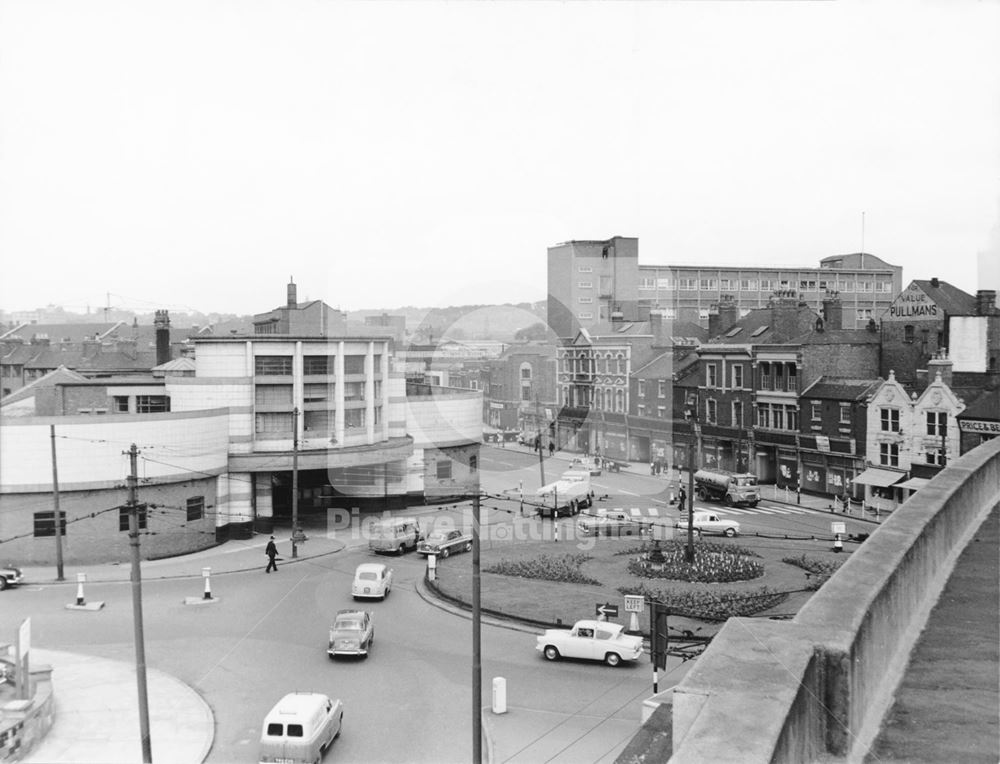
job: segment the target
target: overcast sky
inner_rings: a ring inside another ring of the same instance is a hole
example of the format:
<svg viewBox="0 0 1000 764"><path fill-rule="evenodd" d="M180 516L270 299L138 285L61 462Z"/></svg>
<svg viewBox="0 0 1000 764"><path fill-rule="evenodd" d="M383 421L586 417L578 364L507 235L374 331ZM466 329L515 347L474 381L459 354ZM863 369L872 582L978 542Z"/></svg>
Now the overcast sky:
<svg viewBox="0 0 1000 764"><path fill-rule="evenodd" d="M299 284L299 298L320 298L345 309L531 301L546 296L546 247L570 239L638 236L641 264L815 265L827 255L858 251L863 249L904 268L904 281L938 276L964 289L1000 288L1000 2L855 3L851 2L377 2L0 1L0 309L20 310L58 303L72 310L112 307L254 313L283 304L289 275Z"/></svg>

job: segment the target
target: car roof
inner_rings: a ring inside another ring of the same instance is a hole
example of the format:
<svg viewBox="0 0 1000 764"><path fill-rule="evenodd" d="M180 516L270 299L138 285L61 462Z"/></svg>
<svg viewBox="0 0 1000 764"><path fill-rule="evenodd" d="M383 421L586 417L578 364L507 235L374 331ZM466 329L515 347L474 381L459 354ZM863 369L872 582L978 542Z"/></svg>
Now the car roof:
<svg viewBox="0 0 1000 764"><path fill-rule="evenodd" d="M340 618L341 616L345 616L364 617L368 612L368 611L353 609L341 609L343 610L338 610L335 617Z"/></svg>
<svg viewBox="0 0 1000 764"><path fill-rule="evenodd" d="M310 713L328 701L328 696L322 693L304 692L294 692L286 695L278 701L267 715L267 720L290 716L296 716Z"/></svg>
<svg viewBox="0 0 1000 764"><path fill-rule="evenodd" d="M589 620L582 620L576 622L575 626L585 628L597 628L613 632L618 632L624 629L622 625L607 621Z"/></svg>
<svg viewBox="0 0 1000 764"><path fill-rule="evenodd" d="M387 566L383 563L360 563L356 569L356 574L362 572L378 572L387 570Z"/></svg>

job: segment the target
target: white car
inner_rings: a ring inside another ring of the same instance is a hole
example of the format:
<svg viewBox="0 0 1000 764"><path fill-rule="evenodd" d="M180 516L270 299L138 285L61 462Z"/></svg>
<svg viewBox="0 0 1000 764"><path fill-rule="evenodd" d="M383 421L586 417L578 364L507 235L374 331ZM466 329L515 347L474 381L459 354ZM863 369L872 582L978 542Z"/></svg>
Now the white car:
<svg viewBox="0 0 1000 764"><path fill-rule="evenodd" d="M23 574L20 568L10 565L0 564L0 590L19 584L23 581Z"/></svg>
<svg viewBox="0 0 1000 764"><path fill-rule="evenodd" d="M737 521L721 518L716 514L709 512L695 511L692 523L695 535L699 536L703 533L710 534L720 534L731 538L740 534L740 525ZM683 530L688 527L688 519L686 513L675 524L675 528Z"/></svg>
<svg viewBox="0 0 1000 764"><path fill-rule="evenodd" d="M537 638L536 649L540 651L547 660L554 661L564 657L602 661L611 666L617 666L623 661L636 661L643 653L642 637L624 634L622 625L609 622L593 620L582 620L577 622L571 630L561 629L549 629Z"/></svg>
<svg viewBox="0 0 1000 764"><path fill-rule="evenodd" d="M622 510L608 510L599 512L596 516L587 515L580 518L577 523L577 530L580 535L615 536L630 535L639 535L643 531L641 524L635 521L629 513Z"/></svg>
<svg viewBox="0 0 1000 764"><path fill-rule="evenodd" d="M380 563L364 563L357 566L352 587L352 595L354 599L369 598L385 599L391 591L393 572L387 565Z"/></svg>

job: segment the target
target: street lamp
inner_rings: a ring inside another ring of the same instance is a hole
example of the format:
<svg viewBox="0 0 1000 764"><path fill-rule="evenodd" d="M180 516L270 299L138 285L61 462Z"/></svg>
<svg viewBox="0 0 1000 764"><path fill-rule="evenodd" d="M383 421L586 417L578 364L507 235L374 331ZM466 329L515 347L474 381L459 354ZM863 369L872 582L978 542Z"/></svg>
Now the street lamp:
<svg viewBox="0 0 1000 764"><path fill-rule="evenodd" d="M688 465L689 479L688 500L689 504L688 513L687 543L685 550L685 560L688 564L692 564L695 558L694 551L694 528L693 524L694 504L694 476L700 456L701 448L701 429L699 413L700 399L698 391L687 393L686 400L685 418L692 422L695 436L695 444L688 443Z"/></svg>

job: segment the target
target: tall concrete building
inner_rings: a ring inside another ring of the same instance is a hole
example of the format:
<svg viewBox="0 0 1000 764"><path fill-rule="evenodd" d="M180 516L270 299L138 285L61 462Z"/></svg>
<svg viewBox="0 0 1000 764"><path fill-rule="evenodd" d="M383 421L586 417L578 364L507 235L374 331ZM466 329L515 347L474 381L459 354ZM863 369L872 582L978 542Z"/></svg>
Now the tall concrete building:
<svg viewBox="0 0 1000 764"><path fill-rule="evenodd" d="M840 324L845 328L861 328L887 310L902 288L902 269L866 252L824 257L817 267L783 267L771 266L735 267L711 265L639 265L637 238L615 236L607 240L564 242L548 249L548 314L550 326L560 338L573 337L580 328L591 330L602 322L645 321L653 311L669 319L707 324L709 315L723 299L731 299L742 315L753 309L767 306L775 291L794 291L811 307L819 312L828 293L838 293L843 312Z"/></svg>

